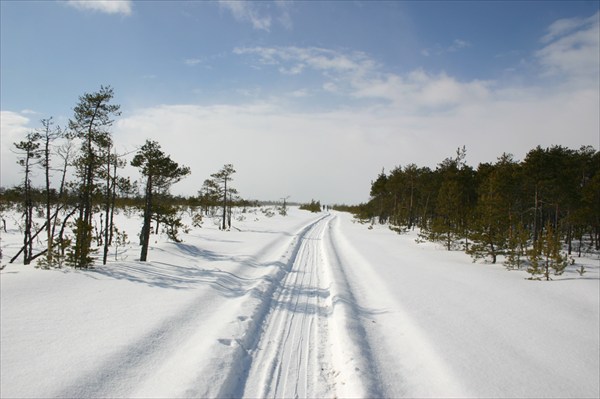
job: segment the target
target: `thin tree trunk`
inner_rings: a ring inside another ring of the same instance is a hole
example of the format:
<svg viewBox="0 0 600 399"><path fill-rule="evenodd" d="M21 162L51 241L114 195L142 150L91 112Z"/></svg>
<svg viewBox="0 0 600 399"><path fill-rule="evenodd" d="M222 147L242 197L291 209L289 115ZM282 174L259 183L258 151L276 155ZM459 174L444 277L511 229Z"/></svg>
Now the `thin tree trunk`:
<svg viewBox="0 0 600 399"><path fill-rule="evenodd" d="M24 264L26 265L30 264L31 259L32 247L31 228L32 226L32 204L30 184L29 178L30 170L30 156L29 151L26 156L25 163L25 179L24 184L25 206L25 216L24 239Z"/></svg>
<svg viewBox="0 0 600 399"><path fill-rule="evenodd" d="M103 261L103 265L106 265L107 261L109 246L109 232L110 228L109 224L110 220L110 207L111 191L110 182L111 178L110 173L111 166L110 151L110 145L107 150L107 167L106 172L107 176L106 181L106 194L105 221L104 238Z"/></svg>
<svg viewBox="0 0 600 399"><path fill-rule="evenodd" d="M63 238L65 228L70 217L72 217L75 213L79 207L75 207L70 213L66 215L61 226L58 237L58 242L61 246L61 256L64 256L64 251Z"/></svg>
<svg viewBox="0 0 600 399"><path fill-rule="evenodd" d="M45 222L44 225L30 238L28 242L24 244L14 257L9 261L9 263L13 263L19 256L21 253L27 249L29 245L39 234L40 233L45 230L46 224Z"/></svg>
<svg viewBox="0 0 600 399"><path fill-rule="evenodd" d="M46 127L45 155L45 167L46 189L46 219L47 241L47 250L48 255L47 257L49 265L52 260L53 232L51 226L51 207L50 184L50 169L49 140L50 142L49 133L49 124Z"/></svg>
<svg viewBox="0 0 600 399"><path fill-rule="evenodd" d="M152 182L152 176L148 176L147 184L146 189L146 197L144 215L144 219L142 231L142 245L140 257L140 261L146 261L147 257L149 242L151 225L152 207L152 189L153 191Z"/></svg>
<svg viewBox="0 0 600 399"><path fill-rule="evenodd" d="M52 229L51 235L54 237L58 218L57 219L59 209L63 207L60 205L60 201L63 201L64 191L66 179L66 174L68 166L69 157L70 151L70 146L68 147L64 147L66 152L64 155L64 165L63 167L61 181L59 189L57 206L57 210L53 218Z"/></svg>
<svg viewBox="0 0 600 399"><path fill-rule="evenodd" d="M226 219L227 199L227 178L225 178L224 181L224 186L223 205L223 210L222 225L222 229L225 230L226 230Z"/></svg>
<svg viewBox="0 0 600 399"><path fill-rule="evenodd" d="M27 247L41 232L45 230L46 226L46 222L44 222L43 226L32 236L30 238L28 242L29 243L24 243L24 244L18 252L9 262L9 263L13 263L18 257ZM65 222L63 224L63 230L67 219L73 214L74 214L77 209L77 207L65 218ZM55 212L52 218L55 219L58 213L64 206L60 206ZM61 235L62 237L62 232Z"/></svg>
<svg viewBox="0 0 600 399"><path fill-rule="evenodd" d="M533 241L534 245L537 241L538 237L538 219L538 194L537 187L536 185L534 204L534 212L533 233Z"/></svg>
<svg viewBox="0 0 600 399"><path fill-rule="evenodd" d="M116 175L117 167L117 162L116 151L115 153L115 162L113 166L113 181L112 192L111 203L110 224L109 245L112 245L114 229L113 230L114 222L114 213L116 201L116 193L117 179Z"/></svg>

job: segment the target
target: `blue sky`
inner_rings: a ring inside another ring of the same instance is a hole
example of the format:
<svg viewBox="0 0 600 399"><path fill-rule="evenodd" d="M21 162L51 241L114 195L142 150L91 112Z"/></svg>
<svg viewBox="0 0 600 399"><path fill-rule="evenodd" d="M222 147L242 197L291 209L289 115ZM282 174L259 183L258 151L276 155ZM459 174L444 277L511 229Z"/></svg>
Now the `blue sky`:
<svg viewBox="0 0 600 399"><path fill-rule="evenodd" d="M103 84L112 86L123 112L112 132L122 151L133 150L148 138L158 140L174 159L191 167L193 175L173 188L176 193L195 194L204 179L228 162L238 168L237 183L242 196L270 200L290 195L292 200L305 201L313 198L328 202L357 202L367 200L370 182L381 169L411 163L432 167L454 153L457 147L467 145L467 161L474 166L510 151L520 160L533 146L558 144L576 148L599 144L599 1L467 2L338 2L321 2L35 1L2 1L1 5L1 39L2 185L16 184L20 176L9 147L29 130L39 126L39 119L51 116L64 127L80 94L97 90Z"/></svg>

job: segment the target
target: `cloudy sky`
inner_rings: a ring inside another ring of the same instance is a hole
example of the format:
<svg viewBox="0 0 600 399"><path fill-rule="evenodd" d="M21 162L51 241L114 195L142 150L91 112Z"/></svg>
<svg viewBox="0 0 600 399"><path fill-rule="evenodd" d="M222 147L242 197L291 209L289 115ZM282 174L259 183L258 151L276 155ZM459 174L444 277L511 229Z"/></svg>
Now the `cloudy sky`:
<svg viewBox="0 0 600 399"><path fill-rule="evenodd" d="M148 139L157 140L173 159L192 168L192 175L172 188L174 193L194 195L207 177L227 163L235 164L235 184L244 198L275 199L290 196L290 200L355 203L367 200L371 181L381 170L411 163L433 167L466 145L468 163L492 162L505 151L520 159L535 146L563 145L572 148L600 144L599 9L598 1L442 2L365 2L49 1L0 1L1 21L1 182L1 186L13 186L23 177L9 148L29 131L40 126L39 120L52 116L58 124L65 127L81 94L98 90L102 84L112 86L123 113L116 121L112 132L120 152L133 151Z"/></svg>

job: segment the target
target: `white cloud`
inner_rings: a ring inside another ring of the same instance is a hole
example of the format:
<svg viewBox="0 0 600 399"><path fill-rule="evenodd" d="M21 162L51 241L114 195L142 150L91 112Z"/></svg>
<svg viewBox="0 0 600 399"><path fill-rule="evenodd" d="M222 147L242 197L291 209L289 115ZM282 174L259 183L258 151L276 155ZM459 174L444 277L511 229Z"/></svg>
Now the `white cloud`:
<svg viewBox="0 0 600 399"><path fill-rule="evenodd" d="M456 39L449 45L443 47L439 44L436 44L433 49L429 48L425 48L420 51L421 55L428 57L434 54L439 56L448 53L452 53L471 46L471 43L462 39Z"/></svg>
<svg viewBox="0 0 600 399"><path fill-rule="evenodd" d="M279 68L279 72L286 75L298 75L302 73L305 67L305 65L300 63L300 64L293 65L292 67L288 68L283 67Z"/></svg>
<svg viewBox="0 0 600 399"><path fill-rule="evenodd" d="M598 12L597 14L588 18L580 18L576 17L557 20L548 27L547 32L541 39L542 43L547 43L554 40L559 37L563 36L579 29L584 26L596 23L598 18Z"/></svg>
<svg viewBox="0 0 600 399"><path fill-rule="evenodd" d="M128 16L132 14L132 1L128 0L68 0L66 4L77 9L101 12L109 14L120 14Z"/></svg>
<svg viewBox="0 0 600 399"><path fill-rule="evenodd" d="M188 59L184 60L184 63L188 66L195 66L202 63L203 61L202 59L194 58L190 59Z"/></svg>
<svg viewBox="0 0 600 399"><path fill-rule="evenodd" d="M256 55L262 65L281 65L286 66L286 70L289 70L300 67L306 67L321 71L348 72L356 73L369 71L375 67L375 62L362 52L352 52L348 54L333 50L315 47L291 47L242 47L234 49L234 53L238 55Z"/></svg>
<svg viewBox="0 0 600 399"><path fill-rule="evenodd" d="M235 20L242 23L250 23L254 29L270 32L273 25L278 24L288 31L293 29L293 23L290 11L293 9L293 2L281 0L277 0L272 2L225 0L219 0L219 6L231 13Z"/></svg>
<svg viewBox="0 0 600 399"><path fill-rule="evenodd" d="M600 66L600 11L591 17L584 19L576 18L559 20L550 26L547 34L541 39L546 46L534 53L543 69L543 75L548 76L562 75L568 79L598 79L598 73Z"/></svg>
<svg viewBox="0 0 600 399"><path fill-rule="evenodd" d="M242 22L250 22L255 30L263 30L269 32L271 27L271 16L267 15L262 15L259 11L256 3L245 1L240 1L220 0L219 5L230 12L237 21Z"/></svg>
<svg viewBox="0 0 600 399"><path fill-rule="evenodd" d="M459 39L455 39L451 45L447 48L447 52L455 52L461 49L465 48L470 47L471 44L469 42Z"/></svg>
<svg viewBox="0 0 600 399"><path fill-rule="evenodd" d="M362 52L343 53L335 50L312 47L303 48L297 47L254 47L250 48L235 48L234 54L257 56L259 64L264 67L277 66L280 73L290 75L297 75L309 70L320 72L327 81L321 86L325 92L347 95L355 99L370 99L387 101L402 106L404 112L419 112L423 108L453 107L467 102L480 101L489 95L489 86L493 83L480 81L461 82L445 74L431 75L422 70L416 70L404 76L383 72L380 64ZM461 42L456 46L467 46L466 42Z"/></svg>
<svg viewBox="0 0 600 399"><path fill-rule="evenodd" d="M308 97L310 94L308 90L306 89L300 89L294 91L289 94L292 97L297 98L301 98Z"/></svg>
<svg viewBox="0 0 600 399"><path fill-rule="evenodd" d="M277 18L277 20L283 27L289 31L293 30L293 22L290 13L288 9L291 2L287 1L276 1L277 6L280 10L280 14Z"/></svg>

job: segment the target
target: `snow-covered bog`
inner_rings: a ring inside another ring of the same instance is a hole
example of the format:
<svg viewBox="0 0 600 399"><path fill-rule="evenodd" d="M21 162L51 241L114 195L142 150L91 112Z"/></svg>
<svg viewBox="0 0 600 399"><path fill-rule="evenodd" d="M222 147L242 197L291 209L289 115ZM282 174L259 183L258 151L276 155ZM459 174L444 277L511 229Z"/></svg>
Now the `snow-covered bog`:
<svg viewBox="0 0 600 399"><path fill-rule="evenodd" d="M188 214L184 221L190 231L179 234L183 242L171 242L162 234L152 236L148 262L139 262L138 234L142 223L137 213L119 214L115 224L129 238L110 251L108 264L89 270L58 269L42 270L15 262L1 270L0 396L7 397L403 397L598 397L600 393L600 303L599 259L581 257L565 274L549 282L529 281L525 271L507 271L500 265L473 263L465 253L445 251L430 243L416 244L414 232L399 235L380 225L370 230L343 213L309 213L291 207L285 217L274 211L249 210L234 217L232 230L223 232L206 216L201 225ZM7 217L7 233L2 232L3 263L18 251L22 239L14 218ZM587 272L582 277L574 269L583 264Z"/></svg>

